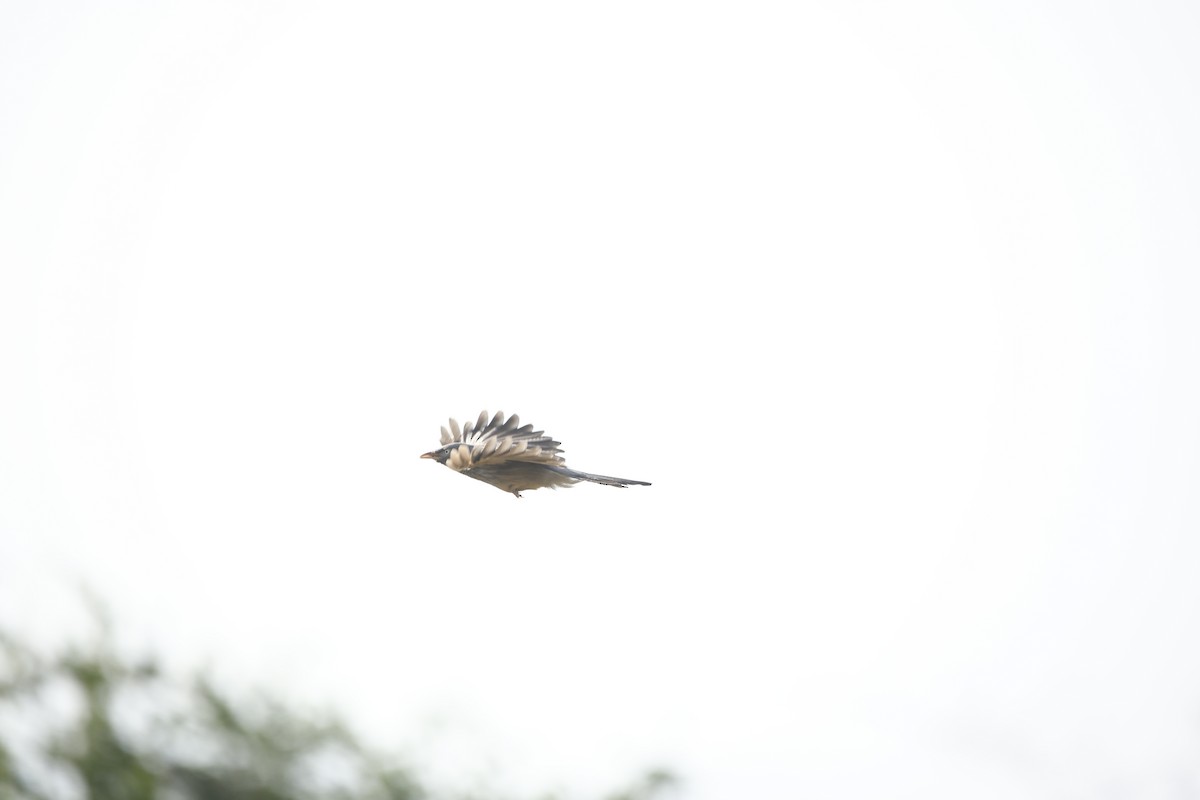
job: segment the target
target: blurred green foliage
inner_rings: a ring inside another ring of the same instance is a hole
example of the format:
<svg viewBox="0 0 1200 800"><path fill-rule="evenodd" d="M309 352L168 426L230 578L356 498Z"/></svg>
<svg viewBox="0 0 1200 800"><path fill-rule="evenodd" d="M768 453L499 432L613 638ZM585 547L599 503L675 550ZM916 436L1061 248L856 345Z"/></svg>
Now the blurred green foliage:
<svg viewBox="0 0 1200 800"><path fill-rule="evenodd" d="M475 790L468 793L432 789L411 767L364 744L336 716L304 714L269 696L233 699L204 677L182 682L164 675L153 659L138 661L117 654L109 626L102 619L97 636L90 642L47 655L0 631L0 800L380 800L479 800L496 796ZM606 800L652 800L671 790L677 782L669 772L650 771L623 790L609 794Z"/></svg>

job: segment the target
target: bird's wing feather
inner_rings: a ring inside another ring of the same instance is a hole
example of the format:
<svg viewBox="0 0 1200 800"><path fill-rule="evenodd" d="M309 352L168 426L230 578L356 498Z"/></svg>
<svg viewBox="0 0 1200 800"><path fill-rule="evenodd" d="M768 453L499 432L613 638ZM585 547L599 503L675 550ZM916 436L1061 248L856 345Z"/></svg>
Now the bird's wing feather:
<svg viewBox="0 0 1200 800"><path fill-rule="evenodd" d="M454 469L461 471L484 465L497 466L507 462L516 462L558 465L566 463L561 454L560 443L545 435L543 431L534 431L532 425L520 426L519 417L515 414L505 420L503 412L499 412L489 420L486 410L473 422L468 422L460 429L456 420L450 419L450 431L442 427L442 446L458 445L447 463Z"/></svg>

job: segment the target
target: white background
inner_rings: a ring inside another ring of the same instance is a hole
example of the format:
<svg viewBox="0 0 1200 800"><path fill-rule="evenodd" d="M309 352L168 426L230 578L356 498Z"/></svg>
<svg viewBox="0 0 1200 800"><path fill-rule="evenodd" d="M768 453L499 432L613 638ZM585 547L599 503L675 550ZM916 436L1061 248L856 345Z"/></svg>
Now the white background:
<svg viewBox="0 0 1200 800"><path fill-rule="evenodd" d="M658 763L680 770L692 799L1200 797L1200 502L1200 271L1200 7L1188 2L831 3L51 3L27 1L0 6L0 621L48 644L85 629L79 585L107 600L129 646L162 652L182 669L206 663L236 686L268 685L306 702L335 703L377 740L413 748L452 783L484 778L521 792L561 786L583 797ZM448 416L471 418L482 408L518 413L563 441L571 466L655 483L626 490L591 485L515 498L422 460Z"/></svg>

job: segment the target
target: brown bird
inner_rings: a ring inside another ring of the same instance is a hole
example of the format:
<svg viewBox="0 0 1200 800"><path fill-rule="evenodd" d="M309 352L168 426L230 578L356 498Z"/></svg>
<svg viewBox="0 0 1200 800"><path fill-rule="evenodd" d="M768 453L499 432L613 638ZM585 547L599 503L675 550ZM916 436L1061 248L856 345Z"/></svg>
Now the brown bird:
<svg viewBox="0 0 1200 800"><path fill-rule="evenodd" d="M651 485L646 482L598 475L577 471L566 467L558 442L545 435L543 431L534 431L532 425L521 426L517 414L505 419L502 411L489 420L485 410L473 424L469 422L461 428L454 418L449 419L450 429L441 427L441 448L424 454L420 457L433 459L460 473L492 485L520 497L520 492L547 487L553 488L569 486L585 481L624 488L630 485Z"/></svg>

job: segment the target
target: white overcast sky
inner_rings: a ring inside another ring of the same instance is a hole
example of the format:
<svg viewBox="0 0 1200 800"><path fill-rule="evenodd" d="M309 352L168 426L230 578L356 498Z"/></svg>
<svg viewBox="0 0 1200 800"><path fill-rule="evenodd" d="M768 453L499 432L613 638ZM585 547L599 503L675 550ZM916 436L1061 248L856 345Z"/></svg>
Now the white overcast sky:
<svg viewBox="0 0 1200 800"><path fill-rule="evenodd" d="M0 13L0 621L50 643L83 629L79 585L106 599L130 647L154 649L183 667L207 663L230 682L338 705L378 741L414 744L451 779L489 772L504 787L600 790L651 764L679 769L692 799L1200 797L1200 80L1200 6L1189 2L476 3L8 2ZM591 485L515 498L416 457L437 444L438 425L487 409L515 412L562 440L573 467L655 483L626 490Z"/></svg>

